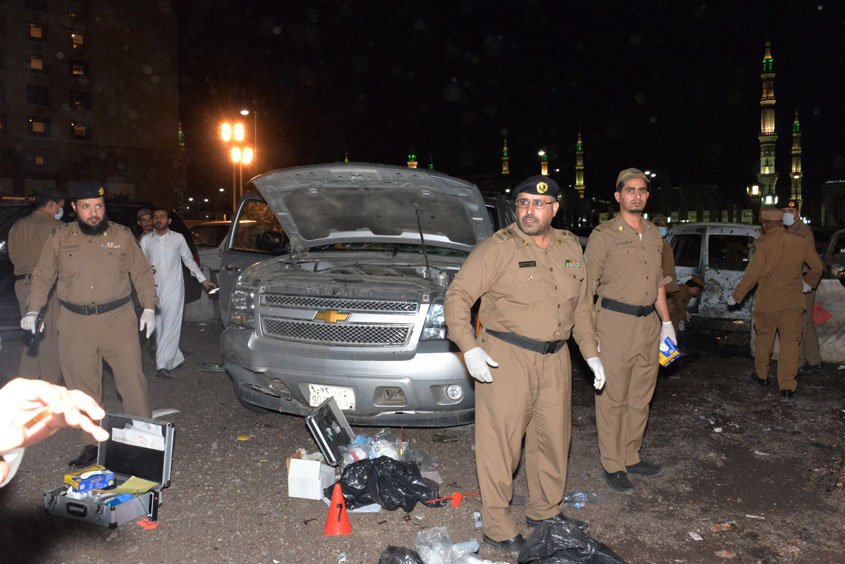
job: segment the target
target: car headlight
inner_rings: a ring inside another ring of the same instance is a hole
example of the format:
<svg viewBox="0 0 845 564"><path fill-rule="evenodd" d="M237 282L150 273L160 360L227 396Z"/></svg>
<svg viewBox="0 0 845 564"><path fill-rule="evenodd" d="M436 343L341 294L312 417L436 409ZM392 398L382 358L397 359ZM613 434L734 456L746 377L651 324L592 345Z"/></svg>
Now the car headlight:
<svg viewBox="0 0 845 564"><path fill-rule="evenodd" d="M443 304L435 302L430 305L426 319L423 328L420 340L441 340L446 338L446 326L444 308Z"/></svg>
<svg viewBox="0 0 845 564"><path fill-rule="evenodd" d="M250 288L236 286L231 295L230 304L230 321L232 325L250 328L254 328L254 304L255 292Z"/></svg>

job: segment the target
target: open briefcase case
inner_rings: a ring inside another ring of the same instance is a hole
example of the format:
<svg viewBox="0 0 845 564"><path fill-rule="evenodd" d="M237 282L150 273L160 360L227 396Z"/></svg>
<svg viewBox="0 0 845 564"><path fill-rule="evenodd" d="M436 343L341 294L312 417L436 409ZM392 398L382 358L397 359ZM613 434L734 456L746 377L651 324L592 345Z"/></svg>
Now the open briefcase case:
<svg viewBox="0 0 845 564"><path fill-rule="evenodd" d="M85 521L104 527L115 528L119 525L144 517L156 522L158 515L158 508L161 503L162 489L170 486L173 446L175 429L173 423L119 414L107 414L100 425L110 433L109 441L99 443L97 464L114 473L115 488L119 490L132 476L155 483L148 491L137 493L112 494L110 489L98 490L86 496L68 494L68 486L59 487L44 494L44 507L48 514Z"/></svg>

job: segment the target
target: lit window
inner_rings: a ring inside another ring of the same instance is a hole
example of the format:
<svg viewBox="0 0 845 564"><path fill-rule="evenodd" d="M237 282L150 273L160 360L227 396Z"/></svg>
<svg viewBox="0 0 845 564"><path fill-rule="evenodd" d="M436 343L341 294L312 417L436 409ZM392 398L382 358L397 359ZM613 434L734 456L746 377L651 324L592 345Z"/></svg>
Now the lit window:
<svg viewBox="0 0 845 564"><path fill-rule="evenodd" d="M83 78L87 77L88 73L88 68L87 63L79 61L70 61L70 72L71 76L78 78Z"/></svg>
<svg viewBox="0 0 845 564"><path fill-rule="evenodd" d="M90 139L90 129L87 124L78 122L71 122L70 126L71 130L71 139L84 140Z"/></svg>
<svg viewBox="0 0 845 564"><path fill-rule="evenodd" d="M90 97L89 93L85 92L79 92L71 91L69 94L69 106L73 109L82 110L86 110L90 109Z"/></svg>
<svg viewBox="0 0 845 564"><path fill-rule="evenodd" d="M46 29L43 25L34 23L27 24L28 36L31 40L44 41L46 38Z"/></svg>
<svg viewBox="0 0 845 564"><path fill-rule="evenodd" d="M71 32L70 34L71 44L74 49L80 49L85 46L86 42L85 41L85 36L78 32Z"/></svg>
<svg viewBox="0 0 845 564"><path fill-rule="evenodd" d="M44 118L29 118L29 124L30 134L36 136L49 136L49 120Z"/></svg>
<svg viewBox="0 0 845 564"><path fill-rule="evenodd" d="M45 61L43 57L38 55L32 55L30 58L30 62L29 66L30 70L38 72L43 72L46 66Z"/></svg>
<svg viewBox="0 0 845 564"><path fill-rule="evenodd" d="M46 166L46 158L44 155L38 154L33 157L33 164L37 167L42 167Z"/></svg>

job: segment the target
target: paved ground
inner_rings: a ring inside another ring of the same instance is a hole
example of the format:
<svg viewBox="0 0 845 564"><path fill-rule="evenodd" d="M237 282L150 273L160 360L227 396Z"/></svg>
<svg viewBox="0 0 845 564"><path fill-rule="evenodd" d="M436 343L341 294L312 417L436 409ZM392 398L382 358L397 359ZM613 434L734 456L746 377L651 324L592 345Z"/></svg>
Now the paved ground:
<svg viewBox="0 0 845 564"><path fill-rule="evenodd" d="M824 373L802 379L796 404L782 405L776 393L763 391L745 381L752 360L714 340L702 339L688 346L703 352L660 379L643 455L666 465L663 478L636 480L637 495L622 496L608 492L599 473L591 386L580 373L575 376L573 404L573 440L567 492L582 491L598 494L584 509L564 508L569 514L590 522L590 532L631 562L826 562L843 561L845 492L842 488L845 424L845 371L830 367ZM77 434L66 430L29 450L13 483L0 491L0 562L336 562L342 552L350 563L374 563L388 544L411 546L419 529L446 525L454 540L481 539L471 516L479 507L478 497L466 498L460 507L350 515L353 532L349 537L323 537L327 508L320 502L288 498L284 459L298 447L316 450L301 418L253 413L239 405L227 374L201 370L201 364L218 360L219 325L185 324L182 347L191 354L174 381L149 380L155 408L178 408L179 413L168 417L177 427L172 488L166 491L157 529L145 530L133 522L113 531L46 515L42 508L43 492L59 485L67 464L81 446ZM404 437L416 448L439 460L443 494L476 491L472 426L447 429L404 429ZM0 355L3 379L16 368L19 343L4 342ZM522 522L527 491L522 470L517 475L513 514ZM112 384L107 377L105 403L108 411L121 410ZM482 548L482 557L507 560L491 549ZM145 372L154 373L153 361L145 359ZM356 428L358 432L373 433L376 429Z"/></svg>

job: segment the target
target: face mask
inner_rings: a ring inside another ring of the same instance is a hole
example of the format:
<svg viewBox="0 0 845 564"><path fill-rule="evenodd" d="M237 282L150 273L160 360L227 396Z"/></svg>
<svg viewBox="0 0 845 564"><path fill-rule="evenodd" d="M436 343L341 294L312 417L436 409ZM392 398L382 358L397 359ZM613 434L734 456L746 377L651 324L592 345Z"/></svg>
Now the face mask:
<svg viewBox="0 0 845 564"><path fill-rule="evenodd" d="M661 237L661 238L665 238L668 233L669 228L667 227L657 227L658 231Z"/></svg>
<svg viewBox="0 0 845 564"><path fill-rule="evenodd" d="M795 222L795 217L789 212L785 212L784 214L783 221L784 225L788 227L794 224Z"/></svg>
<svg viewBox="0 0 845 564"><path fill-rule="evenodd" d="M63 216L63 208L59 208L59 210L53 217L57 220L61 220L61 219Z"/></svg>

